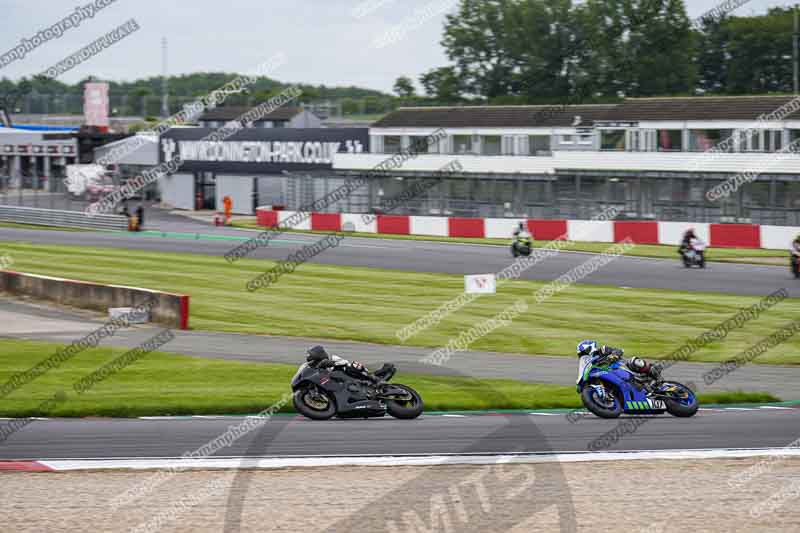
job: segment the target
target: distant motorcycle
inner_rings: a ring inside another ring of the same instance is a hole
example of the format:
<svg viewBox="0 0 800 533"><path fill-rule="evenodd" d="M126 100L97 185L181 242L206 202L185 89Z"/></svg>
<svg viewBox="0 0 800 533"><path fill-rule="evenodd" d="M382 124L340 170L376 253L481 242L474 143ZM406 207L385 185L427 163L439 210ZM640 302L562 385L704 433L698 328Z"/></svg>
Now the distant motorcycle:
<svg viewBox="0 0 800 533"><path fill-rule="evenodd" d="M693 266L697 266L701 268L705 268L705 253L706 245L701 239L692 239L688 247L682 247L680 251L682 257L683 263L686 268L690 268Z"/></svg>
<svg viewBox="0 0 800 533"><path fill-rule="evenodd" d="M628 368L623 360L611 360L606 362L597 361L593 364L587 360L580 369L578 387L583 405L591 412L600 418L618 418L622 413L631 414L662 414L666 412L677 417L691 417L699 410L698 398L690 388L677 382L665 381L641 375Z"/></svg>
<svg viewBox="0 0 800 533"><path fill-rule="evenodd" d="M511 246L511 249L513 257L518 257L521 255L526 256L530 256L533 248L533 240L532 236L529 232L523 231L515 236Z"/></svg>
<svg viewBox="0 0 800 533"><path fill-rule="evenodd" d="M358 418L383 417L386 413L398 419L415 419L422 413L424 405L421 396L412 388L404 385L387 383L397 371L393 365L386 365L379 371L381 381L377 383L352 377L339 368L320 368L312 362L305 362L300 366L291 382L294 406L299 413L313 420L326 420L336 416L343 418Z"/></svg>

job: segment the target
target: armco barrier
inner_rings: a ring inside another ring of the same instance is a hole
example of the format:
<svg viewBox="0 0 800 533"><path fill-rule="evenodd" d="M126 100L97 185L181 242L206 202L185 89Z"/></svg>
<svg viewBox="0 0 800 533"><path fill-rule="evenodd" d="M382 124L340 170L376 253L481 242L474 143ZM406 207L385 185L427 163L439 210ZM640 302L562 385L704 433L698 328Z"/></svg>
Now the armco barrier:
<svg viewBox="0 0 800 533"><path fill-rule="evenodd" d="M536 240L553 240L566 237L571 240L593 242L619 242L627 238L638 244L657 244L678 246L686 229L693 228L698 236L712 247L726 247L788 249L792 239L800 232L800 227L772 226L762 226L749 224L718 224L683 222L565 220L471 218L397 215L378 215L365 222L362 214L314 213L293 229L337 230L406 235L492 238L510 238L519 222L526 222L529 230ZM288 211L275 212L260 207L257 211L258 224L267 227L272 227L283 222L295 213Z"/></svg>
<svg viewBox="0 0 800 533"><path fill-rule="evenodd" d="M257 223L259 226L270 227L274 227L278 225L278 211L267 210L259 209L257 212Z"/></svg>
<svg viewBox="0 0 800 533"><path fill-rule="evenodd" d="M16 295L21 295L69 306L105 312L110 308L135 307L153 298L157 300L150 313L151 321L175 328L188 329L189 315L189 296L138 288L103 284L9 271L0 271L0 292Z"/></svg>
<svg viewBox="0 0 800 533"><path fill-rule="evenodd" d="M529 232L538 240L562 240L567 238L567 234L568 228L566 220L547 220L529 219L527 222Z"/></svg>
<svg viewBox="0 0 800 533"><path fill-rule="evenodd" d="M650 221L614 221L614 242L621 242L627 239L637 244L659 244L659 235L658 222Z"/></svg>
<svg viewBox="0 0 800 533"><path fill-rule="evenodd" d="M485 229L484 220L479 218L449 218L449 236L453 237L472 238L481 238L485 237Z"/></svg>
<svg viewBox="0 0 800 533"><path fill-rule="evenodd" d="M128 229L128 218L120 215L100 214L89 216L81 211L67 211L27 207L0 205L0 220L4 221L37 225L93 229L116 230L124 231Z"/></svg>
<svg viewBox="0 0 800 533"><path fill-rule="evenodd" d="M341 216L337 213L312 213L311 218L311 226L313 231L331 231L336 232L342 230L341 221Z"/></svg>
<svg viewBox="0 0 800 533"><path fill-rule="evenodd" d="M410 234L410 217L406 216L401 216L379 215L377 218L377 233L396 234L406 235Z"/></svg>
<svg viewBox="0 0 800 533"><path fill-rule="evenodd" d="M734 247L757 248L761 247L760 229L758 225L744 224L710 224L710 241L709 245L713 247Z"/></svg>

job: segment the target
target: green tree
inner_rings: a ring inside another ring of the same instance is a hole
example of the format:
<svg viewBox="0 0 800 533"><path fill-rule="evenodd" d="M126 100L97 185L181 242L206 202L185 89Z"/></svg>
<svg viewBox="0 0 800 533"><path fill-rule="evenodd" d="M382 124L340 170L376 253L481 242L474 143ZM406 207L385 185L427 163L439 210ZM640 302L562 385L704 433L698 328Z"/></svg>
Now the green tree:
<svg viewBox="0 0 800 533"><path fill-rule="evenodd" d="M753 94L771 92L791 92L793 79L791 58L792 50L793 15L791 9L776 8L770 10L766 15L757 17L731 17L724 24L727 38L726 47L727 68L726 91L732 94Z"/></svg>
<svg viewBox="0 0 800 533"><path fill-rule="evenodd" d="M726 92L728 83L728 71L729 63L727 58L730 38L731 38L726 18L701 21L701 30L695 32L696 46L697 53L695 58L697 74L697 89L703 93L721 93Z"/></svg>
<svg viewBox="0 0 800 533"><path fill-rule="evenodd" d="M442 41L448 58L454 62L463 88L470 93L490 98L510 93L515 61L509 54L511 30L515 23L512 11L517 2L513 0L461 0L457 13L446 16L444 35Z"/></svg>
<svg viewBox="0 0 800 533"><path fill-rule="evenodd" d="M415 96L415 89L412 80L406 76L402 76L397 78L393 86L393 90L399 97L404 98L409 98Z"/></svg>
<svg viewBox="0 0 800 533"><path fill-rule="evenodd" d="M603 95L648 96L686 93L693 90L695 84L694 37L683 0L588 0L584 8L578 10L578 43L583 46L576 57L583 80L591 80L592 89Z"/></svg>
<svg viewBox="0 0 800 533"><path fill-rule="evenodd" d="M454 67L440 67L429 71L421 75L419 80L427 95L440 103L456 103L461 101L462 89L461 78Z"/></svg>

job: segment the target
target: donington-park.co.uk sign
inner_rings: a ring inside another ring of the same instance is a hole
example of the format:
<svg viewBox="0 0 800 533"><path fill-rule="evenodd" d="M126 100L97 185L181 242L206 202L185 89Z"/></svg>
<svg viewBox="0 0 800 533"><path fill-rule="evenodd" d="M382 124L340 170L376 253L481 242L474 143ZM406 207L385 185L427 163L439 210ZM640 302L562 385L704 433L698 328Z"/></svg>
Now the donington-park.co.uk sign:
<svg viewBox="0 0 800 533"><path fill-rule="evenodd" d="M331 169L335 153L360 153L368 151L369 143L368 129L364 128L325 128L303 129L278 128L266 129L244 129L223 141L204 140L215 130L203 128L174 129L162 136L160 142L160 161L170 160L179 155L182 162L181 170L244 173L280 172L284 170L300 170Z"/></svg>

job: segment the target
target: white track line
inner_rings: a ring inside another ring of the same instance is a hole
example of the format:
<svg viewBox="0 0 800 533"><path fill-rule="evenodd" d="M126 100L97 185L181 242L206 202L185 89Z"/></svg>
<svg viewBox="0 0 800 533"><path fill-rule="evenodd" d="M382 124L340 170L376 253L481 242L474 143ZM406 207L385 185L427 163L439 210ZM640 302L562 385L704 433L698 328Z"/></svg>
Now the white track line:
<svg viewBox="0 0 800 533"><path fill-rule="evenodd" d="M425 466L448 465L487 465L503 463L530 464L559 462L564 463L607 461L653 460L689 460L781 456L800 456L800 449L778 448L762 448L758 449L723 449L574 453L473 455L357 456L269 457L239 457L192 459L168 458L138 459L87 459L65 460L39 460L38 462L56 471L111 469L120 470L139 470L175 468L184 469L236 469L245 466L252 469L270 469L307 467L358 466Z"/></svg>

